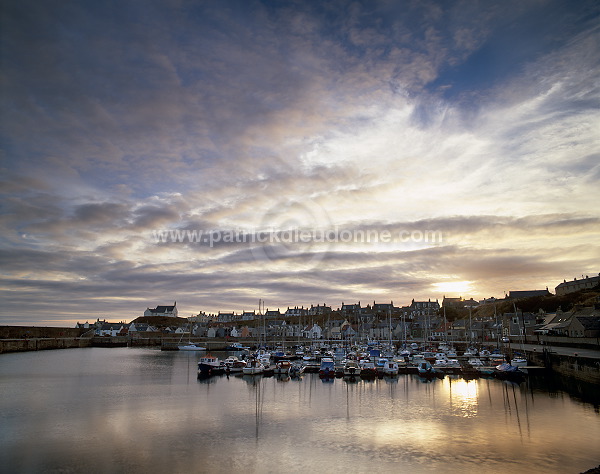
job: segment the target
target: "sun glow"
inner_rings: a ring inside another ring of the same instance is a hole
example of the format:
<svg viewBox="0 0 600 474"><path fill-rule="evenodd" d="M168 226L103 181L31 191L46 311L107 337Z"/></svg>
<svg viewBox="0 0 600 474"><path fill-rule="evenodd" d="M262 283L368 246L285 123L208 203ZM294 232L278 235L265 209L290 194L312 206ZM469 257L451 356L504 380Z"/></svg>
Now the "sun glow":
<svg viewBox="0 0 600 474"><path fill-rule="evenodd" d="M445 282L436 283L432 286L439 292L451 294L458 294L461 296L465 296L468 292L472 290L472 281L449 281Z"/></svg>

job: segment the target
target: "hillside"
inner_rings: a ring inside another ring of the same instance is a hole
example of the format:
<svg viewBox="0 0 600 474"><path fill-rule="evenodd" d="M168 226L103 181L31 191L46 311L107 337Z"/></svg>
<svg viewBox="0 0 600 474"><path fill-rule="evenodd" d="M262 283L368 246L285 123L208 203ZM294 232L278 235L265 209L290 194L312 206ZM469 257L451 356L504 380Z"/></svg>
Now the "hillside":
<svg viewBox="0 0 600 474"><path fill-rule="evenodd" d="M537 312L541 309L545 312L552 313L560 309L563 311L569 311L576 305L592 306L600 297L600 289L595 288L593 289L583 290L559 296L554 295L548 296L542 296L501 301L494 304L490 304L482 305L474 309L472 315L475 317L493 317L494 311L498 314L514 312L514 305L519 310L526 312ZM468 315L468 310L463 310L466 315Z"/></svg>
<svg viewBox="0 0 600 474"><path fill-rule="evenodd" d="M175 317L153 316L143 316L135 319L130 322L135 323L145 323L153 326L157 328L176 327L185 326L189 324L188 320L184 318Z"/></svg>

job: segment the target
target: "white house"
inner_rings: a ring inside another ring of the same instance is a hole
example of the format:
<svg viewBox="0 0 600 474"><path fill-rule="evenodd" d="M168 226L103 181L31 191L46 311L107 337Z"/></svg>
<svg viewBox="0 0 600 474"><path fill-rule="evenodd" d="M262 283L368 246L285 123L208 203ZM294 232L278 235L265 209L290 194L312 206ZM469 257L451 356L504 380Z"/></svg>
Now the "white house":
<svg viewBox="0 0 600 474"><path fill-rule="evenodd" d="M173 306L158 306L155 308L149 308L144 312L144 316L159 316L174 317L178 317L178 312L175 301Z"/></svg>
<svg viewBox="0 0 600 474"><path fill-rule="evenodd" d="M158 331L158 329L152 326L145 323L131 323L129 326L129 333L132 334L137 334L149 332L154 332Z"/></svg>
<svg viewBox="0 0 600 474"><path fill-rule="evenodd" d="M322 330L320 326L319 327L316 323L310 328L306 328L304 332L305 332L305 337L311 339L320 339L322 336Z"/></svg>
<svg viewBox="0 0 600 474"><path fill-rule="evenodd" d="M123 323L104 323L97 327L95 331L95 335L100 336L117 336L124 332L128 331L128 325Z"/></svg>

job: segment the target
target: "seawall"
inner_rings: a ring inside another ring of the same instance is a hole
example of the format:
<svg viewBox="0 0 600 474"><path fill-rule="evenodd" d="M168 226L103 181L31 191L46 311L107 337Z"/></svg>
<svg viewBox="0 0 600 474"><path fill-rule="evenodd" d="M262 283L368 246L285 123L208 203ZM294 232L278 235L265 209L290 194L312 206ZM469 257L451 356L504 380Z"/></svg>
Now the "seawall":
<svg viewBox="0 0 600 474"><path fill-rule="evenodd" d="M579 355L572 355L560 354L547 350L539 351L526 351L528 360L533 364L545 367L548 370L559 375L594 384L600 385L600 359L591 357L586 357Z"/></svg>
<svg viewBox="0 0 600 474"><path fill-rule="evenodd" d="M32 351L60 349L91 347L91 338L71 337L59 337L57 338L37 338L15 339L0 339L0 353Z"/></svg>

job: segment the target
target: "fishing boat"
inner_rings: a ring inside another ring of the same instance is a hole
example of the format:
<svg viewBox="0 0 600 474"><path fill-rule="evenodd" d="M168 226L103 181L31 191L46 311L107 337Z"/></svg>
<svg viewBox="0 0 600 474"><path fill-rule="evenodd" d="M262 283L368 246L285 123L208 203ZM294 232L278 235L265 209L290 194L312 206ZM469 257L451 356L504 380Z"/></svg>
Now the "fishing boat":
<svg viewBox="0 0 600 474"><path fill-rule="evenodd" d="M201 357L198 363L198 376L208 376L221 374L225 372L225 365L216 357L208 354L203 357Z"/></svg>

